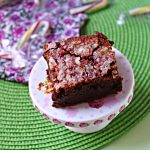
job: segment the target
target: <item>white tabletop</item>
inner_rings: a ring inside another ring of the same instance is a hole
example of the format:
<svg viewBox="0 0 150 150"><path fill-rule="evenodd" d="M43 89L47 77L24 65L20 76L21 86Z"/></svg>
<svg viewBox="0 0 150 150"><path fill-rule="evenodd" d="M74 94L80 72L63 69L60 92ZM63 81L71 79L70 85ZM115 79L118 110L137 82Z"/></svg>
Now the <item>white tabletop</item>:
<svg viewBox="0 0 150 150"><path fill-rule="evenodd" d="M150 114L148 114L144 119L140 121L137 125L128 131L127 133L120 137L115 141L103 148L103 150L150 150Z"/></svg>

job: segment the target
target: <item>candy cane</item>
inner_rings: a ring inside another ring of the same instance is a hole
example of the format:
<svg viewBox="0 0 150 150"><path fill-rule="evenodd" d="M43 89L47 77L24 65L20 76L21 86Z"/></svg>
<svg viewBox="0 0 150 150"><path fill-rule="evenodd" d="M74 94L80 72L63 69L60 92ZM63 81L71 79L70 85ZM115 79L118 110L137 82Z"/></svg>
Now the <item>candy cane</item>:
<svg viewBox="0 0 150 150"><path fill-rule="evenodd" d="M136 8L131 10L126 13L122 13L120 14L118 19L117 22L118 25L122 25L126 22L125 21L126 16L130 15L131 16L139 15L147 13L150 13L150 6L144 6L146 7L142 7Z"/></svg>
<svg viewBox="0 0 150 150"><path fill-rule="evenodd" d="M17 48L22 48L23 46L29 38L30 36L33 32L37 26L38 22L36 23L34 23L25 33L21 39L19 39L18 43Z"/></svg>
<svg viewBox="0 0 150 150"><path fill-rule="evenodd" d="M144 6L146 7L142 7L131 10L129 12L130 15L138 15L150 12L150 6Z"/></svg>
<svg viewBox="0 0 150 150"><path fill-rule="evenodd" d="M22 48L26 42L30 37L32 34L36 32L36 30L37 30L41 27L43 26L43 32L42 30L39 34L42 36L44 36L48 30L49 28L49 22L47 21L39 21L35 23L31 25L31 26L25 33L22 38L18 41L17 48Z"/></svg>
<svg viewBox="0 0 150 150"><path fill-rule="evenodd" d="M47 21L39 21L35 23L25 32L25 33L22 38L18 41L16 48L17 49L18 49L22 48L27 41L30 37L31 35L35 33L41 35L41 36L45 36L45 35L47 32L49 28L49 22ZM12 54L8 53L0 52L0 58L8 59L12 59L13 58ZM41 29L42 26L42 31ZM19 51L18 52L19 54Z"/></svg>
<svg viewBox="0 0 150 150"><path fill-rule="evenodd" d="M40 21L38 25L34 31L33 30L33 34L37 32L38 30L39 32L38 34L42 35L40 36L45 36L49 28L50 31L50 29L49 22L47 21ZM40 31L41 27L43 29Z"/></svg>
<svg viewBox="0 0 150 150"><path fill-rule="evenodd" d="M27 60L29 58L31 50L31 46L33 41L36 37L40 35L41 36L45 36L45 35L47 32L49 28L49 23L46 21L41 21L36 28L37 29L33 31L33 35L32 33L30 40L31 39L30 43L28 44L27 55Z"/></svg>
<svg viewBox="0 0 150 150"><path fill-rule="evenodd" d="M94 3L91 3L84 6L79 7L71 9L70 12L70 14L75 14L85 12L91 10L95 10L100 9L104 7L108 4L108 0L100 0Z"/></svg>
<svg viewBox="0 0 150 150"><path fill-rule="evenodd" d="M4 53L0 52L0 58L8 59L12 59L12 55L8 53Z"/></svg>

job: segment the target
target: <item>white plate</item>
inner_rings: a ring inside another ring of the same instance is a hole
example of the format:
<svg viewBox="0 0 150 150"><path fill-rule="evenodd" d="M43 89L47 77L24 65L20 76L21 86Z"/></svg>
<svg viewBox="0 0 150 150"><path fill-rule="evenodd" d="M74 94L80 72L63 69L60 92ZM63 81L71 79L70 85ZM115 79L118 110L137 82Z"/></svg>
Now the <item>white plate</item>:
<svg viewBox="0 0 150 150"><path fill-rule="evenodd" d="M58 108L52 107L52 103L51 94L44 94L44 91L41 91L37 90L38 84L46 79L46 72L47 66L46 62L43 57L39 59L39 60L34 66L30 75L29 82L29 88L30 94L33 104L38 111L51 121L56 124L60 124L65 126L71 130L77 132L84 133L88 133L95 132L103 128L107 125L130 103L133 95L134 81L134 77L132 69L130 64L124 55L114 48L113 49L116 54L117 64L118 70L120 74L123 78L123 90L117 94L104 98L99 101L99 100L89 103L84 103L77 105L69 107L63 108Z"/></svg>

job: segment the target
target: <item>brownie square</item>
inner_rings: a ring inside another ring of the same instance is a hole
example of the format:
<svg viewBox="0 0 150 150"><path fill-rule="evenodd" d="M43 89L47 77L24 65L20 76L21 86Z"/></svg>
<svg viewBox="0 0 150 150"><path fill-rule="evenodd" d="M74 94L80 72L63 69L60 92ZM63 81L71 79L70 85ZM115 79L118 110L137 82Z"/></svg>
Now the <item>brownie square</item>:
<svg viewBox="0 0 150 150"><path fill-rule="evenodd" d="M53 105L55 107L63 107L78 104L83 102L87 102L102 98L109 95L114 94L122 90L122 78L119 76L116 63L115 54L112 50L112 46L113 42L108 40L107 37L100 32L98 32L94 35L84 35L77 37L70 38L59 42L49 42L44 45L44 53L43 55L48 65L47 74L49 87L50 87L52 95Z"/></svg>

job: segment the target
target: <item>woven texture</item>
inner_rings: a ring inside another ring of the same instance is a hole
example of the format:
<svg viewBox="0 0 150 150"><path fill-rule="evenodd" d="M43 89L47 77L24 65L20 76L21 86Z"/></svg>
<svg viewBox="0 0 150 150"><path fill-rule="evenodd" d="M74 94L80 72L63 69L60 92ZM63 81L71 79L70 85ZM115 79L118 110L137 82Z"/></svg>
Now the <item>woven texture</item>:
<svg viewBox="0 0 150 150"><path fill-rule="evenodd" d="M24 85L16 83L0 80L0 149L14 150L27 149L54 150L52 149L61 150L84 150L86 149L91 150L98 149L112 141L124 133L142 119L150 110L150 101L149 97L150 91L150 71L149 73L150 63L149 59L150 57L150 20L149 20L143 16L139 17L127 17L124 25L120 26L116 24L116 21L120 12L126 12L127 10L146 5L150 5L150 0L137 1L139 0L125 0L123 1L117 0L115 4L103 10L93 14L90 14L89 19L86 26L82 29L81 34L92 34L96 31L101 31L114 41L115 41L114 47L118 48L121 52L125 54L131 63L134 71L136 84L134 96L133 100L129 106L108 126L103 130L99 132L91 134L79 134L71 132L64 127L58 125L54 125L42 117L33 107L29 98L28 87Z"/></svg>

